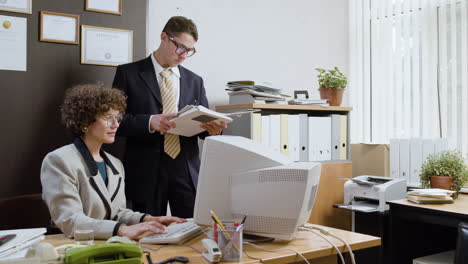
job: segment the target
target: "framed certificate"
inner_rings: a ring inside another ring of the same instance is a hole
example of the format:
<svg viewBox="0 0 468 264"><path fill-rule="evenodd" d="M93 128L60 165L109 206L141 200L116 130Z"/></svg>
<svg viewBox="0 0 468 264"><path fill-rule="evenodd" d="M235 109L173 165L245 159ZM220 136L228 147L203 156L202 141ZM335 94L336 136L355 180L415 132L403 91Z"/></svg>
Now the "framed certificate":
<svg viewBox="0 0 468 264"><path fill-rule="evenodd" d="M0 15L0 70L25 71L27 70L27 19L25 18L10 16L6 16Z"/></svg>
<svg viewBox="0 0 468 264"><path fill-rule="evenodd" d="M85 10L89 11L105 13L119 15L123 14L122 13L122 0L86 0Z"/></svg>
<svg viewBox="0 0 468 264"><path fill-rule="evenodd" d="M132 62L133 58L133 30L128 30L82 25L81 48L81 63L84 64L105 65L110 66L118 66L118 65Z"/></svg>
<svg viewBox="0 0 468 264"><path fill-rule="evenodd" d="M79 44L79 15L68 14L51 12L45 11L40 11L40 41L60 43L71 44Z"/></svg>
<svg viewBox="0 0 468 264"><path fill-rule="evenodd" d="M32 14L32 0L0 0L0 10L5 11L21 13Z"/></svg>

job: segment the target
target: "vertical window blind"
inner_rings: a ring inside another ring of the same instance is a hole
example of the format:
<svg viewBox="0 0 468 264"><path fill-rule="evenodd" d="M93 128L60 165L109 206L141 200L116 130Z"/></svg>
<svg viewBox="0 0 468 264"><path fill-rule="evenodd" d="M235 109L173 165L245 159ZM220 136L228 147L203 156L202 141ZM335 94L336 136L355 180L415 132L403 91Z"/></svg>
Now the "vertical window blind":
<svg viewBox="0 0 468 264"><path fill-rule="evenodd" d="M351 120L351 142L388 143L390 138L409 138L413 137L430 138L442 137L449 139L450 146L468 153L468 33L467 26L468 0L350 0L349 10L350 54L349 98L353 109Z"/></svg>

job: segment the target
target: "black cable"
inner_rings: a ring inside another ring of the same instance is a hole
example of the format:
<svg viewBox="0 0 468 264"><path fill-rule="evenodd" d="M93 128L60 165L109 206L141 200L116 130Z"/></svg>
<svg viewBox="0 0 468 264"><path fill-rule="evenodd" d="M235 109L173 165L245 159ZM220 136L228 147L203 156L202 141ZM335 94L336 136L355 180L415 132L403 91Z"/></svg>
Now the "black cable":
<svg viewBox="0 0 468 264"><path fill-rule="evenodd" d="M183 246L191 248L193 250L199 254L202 255L202 252L189 245L183 244L169 244L161 246L160 247L156 249L145 246L140 245L142 248L150 250L154 252L156 252L165 247L172 246ZM206 261L207 263L211 263L203 257L201 258ZM149 262L147 262L150 264L153 264Z"/></svg>
<svg viewBox="0 0 468 264"><path fill-rule="evenodd" d="M172 246L183 246L191 248L191 249L200 254L202 254L202 252L189 245L185 244L166 244L168 245L164 245L156 249L151 248L149 247L139 245L142 247L142 248L150 250L154 252L156 252L165 247Z"/></svg>
<svg viewBox="0 0 468 264"><path fill-rule="evenodd" d="M151 257L151 253L145 250L143 252L145 253L148 264L153 264Z"/></svg>

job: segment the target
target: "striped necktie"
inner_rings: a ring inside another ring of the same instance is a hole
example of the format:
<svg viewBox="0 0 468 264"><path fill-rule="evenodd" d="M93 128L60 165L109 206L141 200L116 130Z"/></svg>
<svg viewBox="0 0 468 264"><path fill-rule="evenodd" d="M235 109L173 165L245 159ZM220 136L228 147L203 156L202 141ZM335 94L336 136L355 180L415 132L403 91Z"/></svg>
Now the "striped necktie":
<svg viewBox="0 0 468 264"><path fill-rule="evenodd" d="M159 74L162 76L161 88L160 86L163 108L163 114L176 113L176 105L173 86L170 79L171 71L170 69L166 69ZM179 155L180 151L180 147L179 136L172 134L164 134L164 150L167 155L174 159Z"/></svg>

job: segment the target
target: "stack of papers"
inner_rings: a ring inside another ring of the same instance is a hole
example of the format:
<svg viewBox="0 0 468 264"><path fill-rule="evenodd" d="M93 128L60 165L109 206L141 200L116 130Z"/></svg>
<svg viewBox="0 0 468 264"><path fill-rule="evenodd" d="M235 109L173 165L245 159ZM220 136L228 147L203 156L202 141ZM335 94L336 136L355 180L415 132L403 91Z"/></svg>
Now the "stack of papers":
<svg viewBox="0 0 468 264"><path fill-rule="evenodd" d="M279 93L281 90L277 88L273 88L271 83L250 81L233 81L227 83L227 88L230 104L255 103L274 103L278 102L285 101L285 98L290 96Z"/></svg>
<svg viewBox="0 0 468 264"><path fill-rule="evenodd" d="M417 190L409 191L406 196L409 201L420 204L440 204L453 203L454 199L453 201L452 194L456 192L454 191L442 189L419 189Z"/></svg>
<svg viewBox="0 0 468 264"><path fill-rule="evenodd" d="M45 239L44 235L46 232L46 228L34 228L30 229L26 229L4 230L0 231L0 236L11 234L15 234L17 236L0 247L0 260L4 260L11 259L20 258L25 256L26 252L30 246L40 241Z"/></svg>
<svg viewBox="0 0 468 264"><path fill-rule="evenodd" d="M272 87L272 83L264 82L259 82L248 80L244 80L246 81L232 81L227 83L228 90L236 90L243 89L245 88L259 91L268 92L279 93L281 89Z"/></svg>
<svg viewBox="0 0 468 264"><path fill-rule="evenodd" d="M326 99L295 99L288 101L288 104L293 105L314 105L325 106L325 107L329 106L328 100Z"/></svg>

